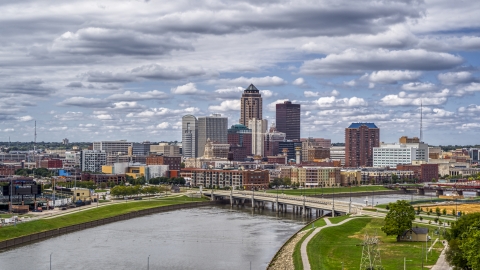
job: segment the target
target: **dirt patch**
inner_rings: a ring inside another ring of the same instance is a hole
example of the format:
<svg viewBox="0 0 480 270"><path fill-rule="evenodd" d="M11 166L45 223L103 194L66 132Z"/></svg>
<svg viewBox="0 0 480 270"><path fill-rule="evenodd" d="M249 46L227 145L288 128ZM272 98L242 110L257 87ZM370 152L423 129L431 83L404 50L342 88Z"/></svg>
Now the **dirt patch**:
<svg viewBox="0 0 480 270"><path fill-rule="evenodd" d="M447 214L451 214L452 210L461 211L466 214L480 212L480 204L459 204L457 205L453 204L449 204L447 205L443 205L431 206L427 208L430 208L435 212L436 207L438 206L442 212L444 208L445 209L447 210ZM426 207L423 207L425 211Z"/></svg>

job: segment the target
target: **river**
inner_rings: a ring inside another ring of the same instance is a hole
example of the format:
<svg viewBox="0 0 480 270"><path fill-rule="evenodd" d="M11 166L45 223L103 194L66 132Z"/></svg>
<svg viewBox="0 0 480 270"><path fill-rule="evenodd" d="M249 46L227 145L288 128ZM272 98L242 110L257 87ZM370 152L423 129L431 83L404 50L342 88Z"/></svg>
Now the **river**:
<svg viewBox="0 0 480 270"><path fill-rule="evenodd" d="M52 269L147 269L148 260L150 269L265 269L270 260L287 239L308 222L289 213L278 217L271 211L266 209L261 213L254 213L248 207L231 210L229 205L188 209L151 215L110 224L60 236L0 253L0 269L49 269L50 256L52 252Z"/></svg>
<svg viewBox="0 0 480 270"><path fill-rule="evenodd" d="M47 240L5 251L0 253L0 270L21 269L49 269L50 253L52 257L52 269L147 269L148 263L151 269L206 269L211 270L222 269L265 269L272 257L288 238L309 221L289 212L278 215L267 208L261 212L253 211L250 207L230 209L230 205L220 205L161 213L109 224L52 238ZM389 195L368 196L369 204L373 201L377 204L392 202L399 199L412 200L412 194L393 194ZM365 203L365 197L352 197L352 202ZM429 196L421 196L413 195L414 200L431 198ZM349 196L337 199L349 202Z"/></svg>

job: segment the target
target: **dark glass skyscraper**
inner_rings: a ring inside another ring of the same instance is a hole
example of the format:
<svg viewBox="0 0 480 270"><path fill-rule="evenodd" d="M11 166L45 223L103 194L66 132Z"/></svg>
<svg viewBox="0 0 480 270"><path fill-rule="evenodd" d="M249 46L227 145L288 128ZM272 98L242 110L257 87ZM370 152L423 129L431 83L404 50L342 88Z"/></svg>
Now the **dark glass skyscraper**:
<svg viewBox="0 0 480 270"><path fill-rule="evenodd" d="M300 140L300 104L293 104L289 101L285 101L284 103L276 104L276 129L280 132L286 133L286 140Z"/></svg>

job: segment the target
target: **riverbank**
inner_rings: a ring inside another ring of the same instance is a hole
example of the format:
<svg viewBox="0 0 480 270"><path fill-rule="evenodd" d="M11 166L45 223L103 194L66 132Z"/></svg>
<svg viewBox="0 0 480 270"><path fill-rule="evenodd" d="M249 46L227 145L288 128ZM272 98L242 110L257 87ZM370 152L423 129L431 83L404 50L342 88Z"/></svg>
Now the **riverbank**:
<svg viewBox="0 0 480 270"><path fill-rule="evenodd" d="M114 222L151 214L187 208L199 207L214 204L215 202L206 201L203 199L189 198L182 196L183 197L167 198L162 200L142 201L136 201L123 204L117 204L96 208L92 208L88 210L48 219L42 219L7 227L0 228L0 250L10 248L55 236Z"/></svg>

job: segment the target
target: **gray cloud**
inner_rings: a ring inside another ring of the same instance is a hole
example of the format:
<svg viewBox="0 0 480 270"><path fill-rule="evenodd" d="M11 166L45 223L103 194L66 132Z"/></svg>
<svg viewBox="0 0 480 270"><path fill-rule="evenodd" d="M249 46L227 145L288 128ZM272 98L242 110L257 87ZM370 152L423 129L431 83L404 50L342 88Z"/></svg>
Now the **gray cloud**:
<svg viewBox="0 0 480 270"><path fill-rule="evenodd" d="M124 93L118 94L114 94L108 97L107 99L111 100L120 101L131 101L152 100L159 100L168 99L169 95L161 91L155 90L151 90L153 91L141 92L125 91Z"/></svg>
<svg viewBox="0 0 480 270"><path fill-rule="evenodd" d="M48 96L54 93L56 89L50 87L44 86L44 81L40 79L31 79L15 82L7 83L1 87L3 93L7 93L22 94L34 96Z"/></svg>
<svg viewBox="0 0 480 270"><path fill-rule="evenodd" d="M350 49L340 54L332 54L328 55L324 58L305 61L301 67L300 72L304 74L319 75L350 74L361 73L371 70L395 70L399 69L416 70L442 70L452 68L461 64L463 60L461 57L446 53L438 53L415 49L398 51L392 51L381 49L366 51L362 51Z"/></svg>
<svg viewBox="0 0 480 270"><path fill-rule="evenodd" d="M66 99L61 102L57 103L57 105L62 106L73 106L77 107L96 108L103 108L107 107L111 105L111 103L102 99L96 98L75 97L71 97L71 98Z"/></svg>
<svg viewBox="0 0 480 270"><path fill-rule="evenodd" d="M63 34L53 42L51 51L55 52L77 54L110 56L119 55L160 55L168 53L173 50L192 50L193 48L189 44L184 41L180 41L176 38L169 37L165 35L154 35L141 33L123 29L113 29L90 27L81 29L74 33L68 32Z"/></svg>
<svg viewBox="0 0 480 270"><path fill-rule="evenodd" d="M205 75L206 71L200 67L169 67L156 64L152 64L150 65L145 65L135 68L131 70L131 74L135 76L148 79L169 80L175 80L182 79L194 76L198 76Z"/></svg>

